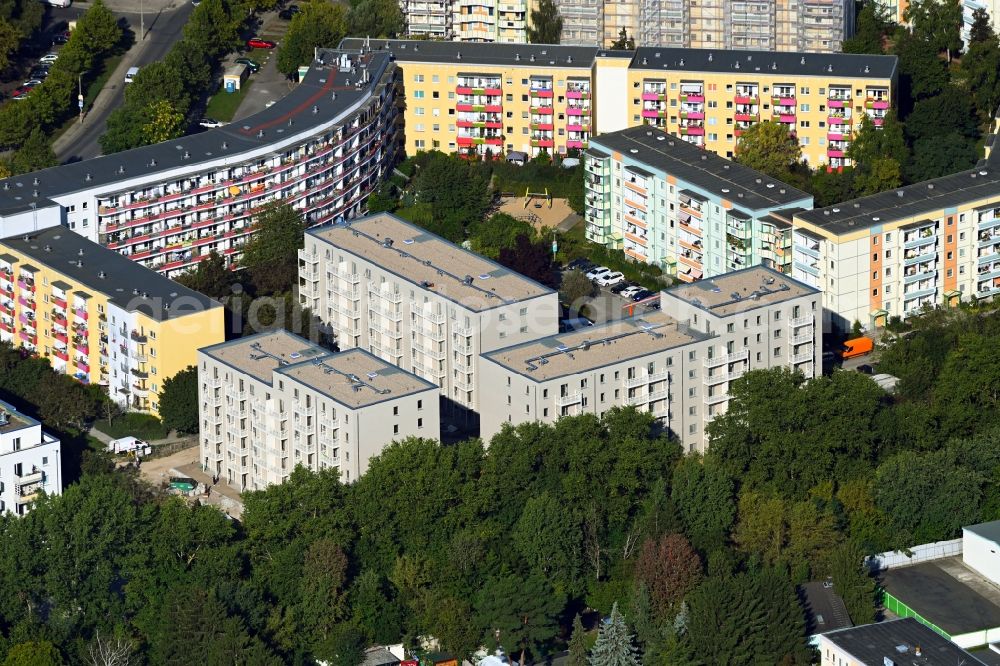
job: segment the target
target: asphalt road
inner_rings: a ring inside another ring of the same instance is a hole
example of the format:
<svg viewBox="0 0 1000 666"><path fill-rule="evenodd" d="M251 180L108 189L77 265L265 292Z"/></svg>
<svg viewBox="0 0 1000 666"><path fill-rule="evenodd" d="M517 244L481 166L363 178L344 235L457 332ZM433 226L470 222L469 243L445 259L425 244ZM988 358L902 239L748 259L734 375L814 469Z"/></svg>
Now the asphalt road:
<svg viewBox="0 0 1000 666"><path fill-rule="evenodd" d="M136 35L134 64L139 67L162 59L178 39L193 7L190 2L185 2L176 8L155 13L149 12L144 13L145 43L140 40L140 15L135 13L115 13L125 18ZM108 117L123 101L123 92L125 85L123 80L109 80L106 85L114 91L112 102L91 110L85 120L86 130L60 149L58 156L64 162L93 158L101 154L98 138L104 133ZM64 9L53 9L53 20L73 20L84 10L73 7Z"/></svg>

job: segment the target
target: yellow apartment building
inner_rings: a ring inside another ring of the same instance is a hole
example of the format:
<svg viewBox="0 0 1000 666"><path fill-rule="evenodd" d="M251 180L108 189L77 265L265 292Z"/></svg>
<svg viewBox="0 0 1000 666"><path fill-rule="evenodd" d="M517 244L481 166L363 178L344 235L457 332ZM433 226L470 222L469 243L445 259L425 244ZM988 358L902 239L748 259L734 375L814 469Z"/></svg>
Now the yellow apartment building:
<svg viewBox="0 0 1000 666"><path fill-rule="evenodd" d="M801 145L803 156L811 166L837 168L849 165L846 151L865 114L879 126L893 105L897 76L895 56L646 47L630 51L615 51L586 47L527 44L490 44L389 40L370 41L371 48L390 52L403 71L405 101L405 145L408 155L426 149L488 156L514 152L562 154L588 147L591 136L647 123L725 157L733 157L740 134L754 123L766 121L785 123ZM363 40L345 40L345 48L363 48Z"/></svg>
<svg viewBox="0 0 1000 666"><path fill-rule="evenodd" d="M197 348L225 340L223 306L59 225L21 236L0 239L0 339L49 359L54 369L73 376L82 382L106 386L110 396L125 407L157 414L163 381L197 362Z"/></svg>

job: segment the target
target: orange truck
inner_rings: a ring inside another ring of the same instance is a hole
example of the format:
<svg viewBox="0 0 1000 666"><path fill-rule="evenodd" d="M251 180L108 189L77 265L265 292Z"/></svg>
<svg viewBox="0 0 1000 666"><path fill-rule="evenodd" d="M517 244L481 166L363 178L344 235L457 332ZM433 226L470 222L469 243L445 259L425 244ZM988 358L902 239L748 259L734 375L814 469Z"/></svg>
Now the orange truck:
<svg viewBox="0 0 1000 666"><path fill-rule="evenodd" d="M845 340L841 354L842 359L848 359L864 355L870 353L873 349L873 340L866 337L861 337Z"/></svg>

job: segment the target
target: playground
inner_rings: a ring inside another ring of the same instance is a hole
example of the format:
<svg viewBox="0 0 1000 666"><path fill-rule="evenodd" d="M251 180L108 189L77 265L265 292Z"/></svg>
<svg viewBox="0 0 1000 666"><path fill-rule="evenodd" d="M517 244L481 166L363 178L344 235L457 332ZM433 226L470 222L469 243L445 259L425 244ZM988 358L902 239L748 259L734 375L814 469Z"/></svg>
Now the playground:
<svg viewBox="0 0 1000 666"><path fill-rule="evenodd" d="M499 212L504 213L512 217L530 222L536 229L549 228L554 228L564 231L574 225L581 218L569 207L567 199L553 198L547 192L537 193L528 193L524 196L502 197Z"/></svg>

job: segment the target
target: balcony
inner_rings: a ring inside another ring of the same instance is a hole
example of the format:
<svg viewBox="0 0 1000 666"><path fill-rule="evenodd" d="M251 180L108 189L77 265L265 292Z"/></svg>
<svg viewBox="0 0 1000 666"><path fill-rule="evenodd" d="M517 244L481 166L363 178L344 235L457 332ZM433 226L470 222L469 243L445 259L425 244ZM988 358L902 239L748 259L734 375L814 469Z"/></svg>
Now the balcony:
<svg viewBox="0 0 1000 666"><path fill-rule="evenodd" d="M748 361L749 357L749 350L745 349L744 350L714 357L706 357L704 360L705 367L715 367L726 364L743 361Z"/></svg>
<svg viewBox="0 0 1000 666"><path fill-rule="evenodd" d="M556 406L561 407L568 406L573 404L582 403L582 392L578 392L556 397Z"/></svg>
<svg viewBox="0 0 1000 666"><path fill-rule="evenodd" d="M813 361L814 360L814 356L812 352L802 353L793 355L789 358L792 364L796 364Z"/></svg>
<svg viewBox="0 0 1000 666"><path fill-rule="evenodd" d="M39 469L35 469L28 473L20 475L15 474L14 477L15 485L19 486L23 486L31 484L41 484L44 480L44 471Z"/></svg>
<svg viewBox="0 0 1000 666"><path fill-rule="evenodd" d="M806 316L795 318L789 320L789 327L794 328L805 326L810 326L814 324L814 315L806 315Z"/></svg>
<svg viewBox="0 0 1000 666"><path fill-rule="evenodd" d="M130 339L139 344L146 344L148 341L148 336L138 331L131 331L130 335Z"/></svg>
<svg viewBox="0 0 1000 666"><path fill-rule="evenodd" d="M814 337L812 333L806 333L793 336L790 341L793 345L805 344L813 342L813 337Z"/></svg>

